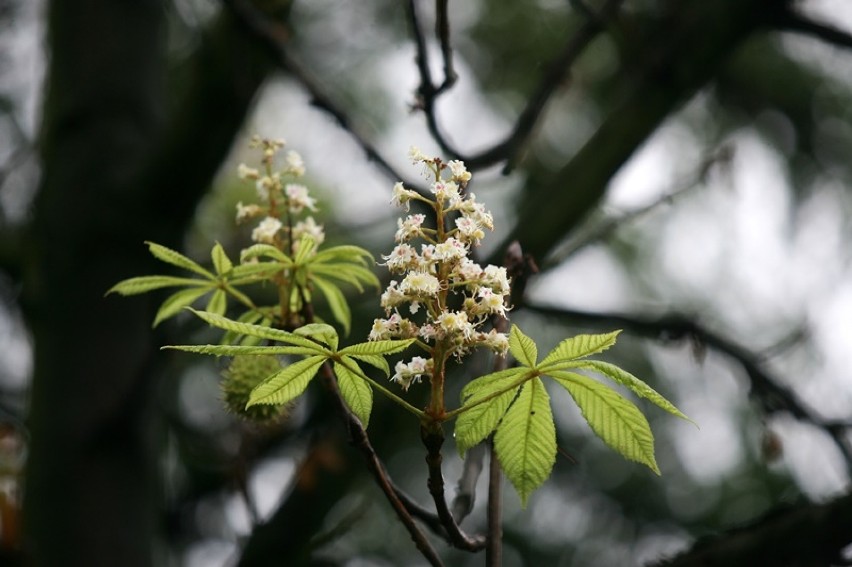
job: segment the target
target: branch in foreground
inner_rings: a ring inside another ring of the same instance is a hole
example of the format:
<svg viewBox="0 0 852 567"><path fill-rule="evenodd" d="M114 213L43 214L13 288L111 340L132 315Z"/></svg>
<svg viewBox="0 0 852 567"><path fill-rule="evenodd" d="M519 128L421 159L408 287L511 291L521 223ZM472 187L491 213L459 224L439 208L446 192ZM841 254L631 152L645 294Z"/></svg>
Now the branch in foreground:
<svg viewBox="0 0 852 567"><path fill-rule="evenodd" d="M850 424L825 419L804 404L793 391L782 385L763 368L761 358L747 349L718 334L706 329L693 320L680 315L667 315L655 317L648 317L611 313L593 313L526 303L525 308L539 314L597 327L619 327L630 333L664 342L672 342L689 339L699 348L709 348L727 355L737 361L746 372L751 388L751 393L766 414L771 414L781 411L787 411L794 417L826 431L834 441L843 456L847 466L847 472L852 472L852 450L846 436Z"/></svg>
<svg viewBox="0 0 852 567"><path fill-rule="evenodd" d="M444 481L441 467L442 459L441 448L445 440L442 432L429 430L421 426L421 437L427 450L426 460L429 472L427 484L436 506L436 510L441 523L447 531L450 542L454 547L465 551L476 552L482 550L486 544L485 538L478 536L471 536L463 532L453 517L451 513L444 494Z"/></svg>
<svg viewBox="0 0 852 567"><path fill-rule="evenodd" d="M775 510L750 525L721 534L699 540L691 549L674 558L652 564L660 567L703 567L717 565L776 565L817 566L847 564L841 558L842 551L852 540L852 494L848 494L823 504L807 503L781 510Z"/></svg>
<svg viewBox="0 0 852 567"><path fill-rule="evenodd" d="M417 107L424 112L430 134L444 152L457 159L462 159L470 170L483 168L503 161L507 161L506 172L510 169L518 153L532 133L547 103L556 90L564 84L573 64L591 42L604 28L604 24L615 16L623 0L608 0L593 17L588 17L570 39L559 55L551 63L538 85L529 98L525 107L518 117L514 126L505 139L477 154L467 155L458 150L443 133L438 122L435 110L437 98L447 87L448 75L441 87L436 87L431 79L426 41L422 33L415 0L409 0L409 19L417 51L416 61L420 77L420 84L417 90ZM442 52L445 45L445 35L441 33ZM440 25L440 8L443 0L438 0ZM447 68L445 55L445 74Z"/></svg>
<svg viewBox="0 0 852 567"><path fill-rule="evenodd" d="M355 415L351 412L341 396L329 364L325 363L322 369L322 382L325 388L333 397L339 413L345 422L353 445L361 451L367 462L367 466L379 486L384 493L400 520L408 531L417 548L430 564L436 567L443 566L442 561L423 533L417 525L409 512L398 496L361 423Z"/></svg>
<svg viewBox="0 0 852 567"><path fill-rule="evenodd" d="M493 437L488 441L489 457L489 487L487 512L488 526L488 544L486 548L486 567L499 567L502 563L502 470L494 450Z"/></svg>

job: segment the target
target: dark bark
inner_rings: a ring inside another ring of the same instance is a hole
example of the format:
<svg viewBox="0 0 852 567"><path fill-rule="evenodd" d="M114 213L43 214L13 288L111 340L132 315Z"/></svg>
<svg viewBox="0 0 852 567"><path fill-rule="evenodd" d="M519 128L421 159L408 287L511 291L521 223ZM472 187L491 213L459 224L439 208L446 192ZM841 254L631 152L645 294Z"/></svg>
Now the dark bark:
<svg viewBox="0 0 852 567"><path fill-rule="evenodd" d="M35 342L35 366L30 413L31 441L25 500L27 554L37 565L152 565L157 505L155 444L157 432L151 397L154 386L150 362L156 339L150 330L154 304L151 299L104 299L103 293L120 279L153 271L142 240L149 239L177 247L196 205L229 148L267 68L227 20L218 19L186 68L186 97L173 104L165 87L164 43L164 6L156 0L120 2L89 0L75 3L51 2L48 11L50 61L41 140L43 174L30 243L33 249L26 287L26 314Z"/></svg>

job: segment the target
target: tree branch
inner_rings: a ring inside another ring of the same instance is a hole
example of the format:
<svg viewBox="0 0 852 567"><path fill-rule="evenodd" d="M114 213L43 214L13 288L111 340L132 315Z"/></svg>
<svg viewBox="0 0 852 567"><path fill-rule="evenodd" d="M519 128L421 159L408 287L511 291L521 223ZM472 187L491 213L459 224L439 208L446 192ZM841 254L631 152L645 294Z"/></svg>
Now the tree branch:
<svg viewBox="0 0 852 567"><path fill-rule="evenodd" d="M822 504L807 503L771 512L750 525L721 534L699 540L690 550L673 558L654 563L658 567L702 567L720 565L759 565L816 566L844 564L841 558L842 551L852 540L852 494L847 494L832 501Z"/></svg>
<svg viewBox="0 0 852 567"><path fill-rule="evenodd" d="M408 188L417 188L418 184L410 181L394 168L375 146L355 126L349 116L323 89L319 81L297 62L288 52L282 28L267 18L246 0L221 0L237 20L264 48L272 57L276 64L295 78L310 95L312 105L330 115L343 130L347 132L364 151L369 161L371 161L390 178L396 181L402 180Z"/></svg>
<svg viewBox="0 0 852 567"><path fill-rule="evenodd" d="M662 193L660 197L648 204L622 214L611 216L594 225L584 232L583 227L578 229L578 233L575 238L571 238L563 245L559 246L547 260L545 269L559 264L582 249L594 243L604 240L613 234L617 229L650 213L662 206L668 204L703 185L712 169L717 166L724 167L732 162L734 154L734 147L727 145L723 145L702 159L694 171L686 175L684 179L675 182L673 186Z"/></svg>
<svg viewBox="0 0 852 567"><path fill-rule="evenodd" d="M457 79L457 75L454 68L452 50L450 39L450 30L448 14L448 0L436 0L436 36L439 38L444 67L444 81L436 90L437 95L451 88L455 83Z"/></svg>
<svg viewBox="0 0 852 567"><path fill-rule="evenodd" d="M489 484L487 513L488 533L486 552L486 567L499 567L502 563L502 470L494 449L492 436L487 443L489 455Z"/></svg>
<svg viewBox="0 0 852 567"><path fill-rule="evenodd" d="M445 439L442 431L429 429L421 425L421 436L424 445L427 449L426 461L428 466L428 487L435 503L438 516L448 535L451 544L455 547L465 551L476 552L482 550L486 544L485 538L478 536L470 536L461 530L451 513L444 494L444 481L441 467L442 459L441 448Z"/></svg>
<svg viewBox="0 0 852 567"><path fill-rule="evenodd" d="M551 63L535 90L529 98L525 107L518 117L513 128L504 140L477 154L467 155L458 150L443 133L438 123L435 106L438 96L445 90L444 85L436 88L432 81L425 38L422 33L415 0L409 0L409 18L417 52L416 62L420 76L420 84L417 90L417 108L424 112L430 133L441 149L451 157L463 160L470 170L480 169L506 160L506 172L510 169L519 151L533 131L547 103L555 91L563 85L575 61L603 28L603 23L615 16L623 0L608 0L597 14L586 19L568 42L561 53ZM444 38L442 34L442 49L444 44ZM438 0L439 6L444 0Z"/></svg>
<svg viewBox="0 0 852 567"><path fill-rule="evenodd" d="M845 49L852 49L852 35L841 29L829 24L820 22L789 9L782 12L770 20L770 24L782 31L787 31L807 35L834 46Z"/></svg>
<svg viewBox="0 0 852 567"><path fill-rule="evenodd" d="M385 495L401 522L408 531L417 548L430 564L436 567L443 565L442 561L423 533L415 523L410 513L399 497L372 445L367 434L360 421L350 410L341 396L330 365L326 363L322 367L321 380L326 390L332 395L339 414L346 424L352 444L363 454L367 463L367 467L379 487Z"/></svg>

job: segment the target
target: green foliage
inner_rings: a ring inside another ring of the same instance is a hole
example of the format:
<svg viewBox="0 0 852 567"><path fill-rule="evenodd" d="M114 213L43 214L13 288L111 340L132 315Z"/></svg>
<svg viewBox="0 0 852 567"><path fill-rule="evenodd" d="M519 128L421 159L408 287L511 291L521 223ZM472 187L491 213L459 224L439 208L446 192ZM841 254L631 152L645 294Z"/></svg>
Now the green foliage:
<svg viewBox="0 0 852 567"><path fill-rule="evenodd" d="M529 495L549 477L555 461L557 447L554 421L551 411L549 397L540 378L535 377L521 386L517 397L505 413L503 420L494 437L494 447L504 471L516 489L525 507Z"/></svg>
<svg viewBox="0 0 852 567"><path fill-rule="evenodd" d="M238 355L233 358L228 367L223 373L221 388L224 404L227 410L245 419L261 424L273 422L287 416L289 404L273 405L256 405L247 407L251 392L260 382L280 370L280 364L276 356L254 356Z"/></svg>
<svg viewBox="0 0 852 567"><path fill-rule="evenodd" d="M338 285L349 284L362 293L366 286L380 287L378 279L367 267L373 257L363 248L350 245L334 247L319 252L311 235L303 235L298 244L295 257L290 257L278 248L268 244L255 244L245 249L240 255L241 264L235 266L220 243L216 243L211 250L211 261L215 274L178 252L152 242L146 243L153 256L171 265L191 272L199 277L190 278L161 275L137 277L123 280L107 291L125 296L135 295L169 287L180 287L184 288L167 297L156 314L153 327L172 317L210 293L204 310L219 315L226 315L229 297L246 308L240 318L252 322L264 320L269 324L281 318L274 307L258 307L240 287L249 285L276 282L288 290L291 300L287 307L297 313L302 307L304 297L309 297L313 289L318 289L326 300L334 318L348 335L351 324L351 312L345 295Z"/></svg>
<svg viewBox="0 0 852 567"><path fill-rule="evenodd" d="M689 419L660 394L631 374L610 363L585 359L591 355L601 352L615 343L618 332L595 335L579 335L562 341L538 364L536 344L517 327L512 326L508 347L521 366L500 371L472 380L462 391L462 406L456 413L455 436L458 449L462 453L494 433L495 450L506 474L525 504L530 494L550 475L556 456L555 428L549 401L541 377L549 377L569 392L593 431L609 446L628 459L644 464L659 475L659 469L655 461L653 435L646 419L636 406L606 385L567 369L591 370L611 379L677 417Z"/></svg>
<svg viewBox="0 0 852 567"><path fill-rule="evenodd" d="M333 364L333 369L342 397L353 413L367 426L373 403L372 386L379 386L364 373L358 362L366 362L388 372L388 364L383 357L405 350L414 340L389 340L355 344L338 351L339 338L334 328L326 324L310 324L302 326L293 333L260 325L235 321L217 314L189 309L197 316L214 327L228 332L235 336L253 337L285 344L277 345L175 345L162 348L216 356L257 356L284 355L305 357L266 376L252 387L245 402L246 410L258 405L271 405L280 406L296 399L301 395L325 363Z"/></svg>
<svg viewBox="0 0 852 567"><path fill-rule="evenodd" d="M264 172L240 165L239 176L255 184L261 198L259 204L237 205L237 221L258 221L252 233L253 244L242 250L236 265L218 242L211 248L209 270L174 250L149 242L149 250L158 260L191 273L191 278L160 275L132 278L117 283L108 293L134 295L165 288L180 288L165 299L154 318L154 326L186 309L223 333L221 345L173 345L165 348L199 354L234 357L224 376L222 391L228 409L258 422L281 417L320 372L329 385L336 383L340 397L365 428L369 425L376 389L416 416L421 425L440 432L440 423L455 417L455 439L460 454L493 435L495 453L525 507L531 494L550 476L557 452L555 424L544 377L568 391L594 433L621 455L660 473L654 455L654 439L646 418L634 404L611 388L576 371L590 371L615 382L677 417L689 419L655 390L630 373L610 363L588 359L614 345L619 331L601 334L583 334L563 340L540 361L536 343L514 325L508 337L495 329L484 331L490 320L507 315L506 302L511 290L507 268L490 265L483 268L466 257L493 224L493 216L481 205L461 193L472 177L461 162L429 158L413 147L409 156L435 175L435 201L396 183L392 200L407 209L409 200L425 201L441 217L454 210L461 213L457 228L447 231L449 217L432 228L421 227L423 219L412 215L398 222L397 247L386 259L392 274L409 274L390 284L380 301L389 318L375 320L369 341L341 347L338 330L313 316L316 299L323 298L334 320L348 335L353 317L342 284L364 292L366 287L380 287L371 269L372 257L365 249L349 245L319 249L326 235L312 217L296 222L293 216L316 207L305 186L281 183L281 173L299 178L305 172L300 157L288 154L286 170L272 172L274 153L283 147L283 140L254 140L263 153ZM443 387L448 359L460 360L477 347L486 347L503 356L509 351L520 365L473 379L461 390L462 407L446 412ZM391 379L405 389L427 376L432 384L427 410L416 408L365 373L363 364L392 375L387 356L403 352L414 343L428 355L397 362ZM276 305L257 305L249 292L253 285L271 286L277 293ZM426 312L425 322L416 323L399 315L399 305L410 303L412 314ZM417 236L429 243L419 255L407 241ZM227 317L231 302L242 309L236 319ZM205 311L195 310L191 306L208 295ZM463 310L456 312L447 307L457 301Z"/></svg>

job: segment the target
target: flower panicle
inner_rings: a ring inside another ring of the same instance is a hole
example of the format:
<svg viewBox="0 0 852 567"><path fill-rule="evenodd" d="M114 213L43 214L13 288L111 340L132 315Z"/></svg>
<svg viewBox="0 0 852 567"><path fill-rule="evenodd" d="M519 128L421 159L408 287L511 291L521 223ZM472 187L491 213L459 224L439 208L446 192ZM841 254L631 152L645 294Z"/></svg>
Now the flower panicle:
<svg viewBox="0 0 852 567"><path fill-rule="evenodd" d="M429 195L421 195L398 182L393 186L391 203L409 212L412 199L426 203L442 218L435 228L428 226L425 214L407 214L397 222L396 245L389 254L381 256L389 272L395 275L380 298L387 317L375 320L368 339L379 340L416 338L429 347L460 359L476 348L485 347L503 356L508 351L508 336L493 330L486 331L482 329L493 316L505 317L508 311L507 298L510 292L510 282L505 268L492 265L483 267L470 258L471 250L480 245L486 233L494 228L492 214L466 190L472 177L461 160L445 162L440 157L429 157L413 145L408 154L413 164L423 166L427 175L432 177ZM405 389L425 376L431 376L433 359L414 357L410 361L398 363L392 379ZM416 321L407 315L418 316Z"/></svg>
<svg viewBox="0 0 852 567"><path fill-rule="evenodd" d="M260 151L262 168L253 168L241 162L237 168L237 175L241 180L254 183L257 194L257 203L244 204L241 200L237 205L236 219L238 224L259 220L251 232L251 238L254 242L277 246L287 254L295 254L302 236L310 235L318 246L326 239L324 229L310 214L298 220L293 218L308 211L318 212L317 204L306 186L295 181L304 176L306 171L303 159L297 151L289 150L283 155L282 166L276 170L276 160L287 144L284 139L276 138L264 138L254 135L248 147Z"/></svg>

